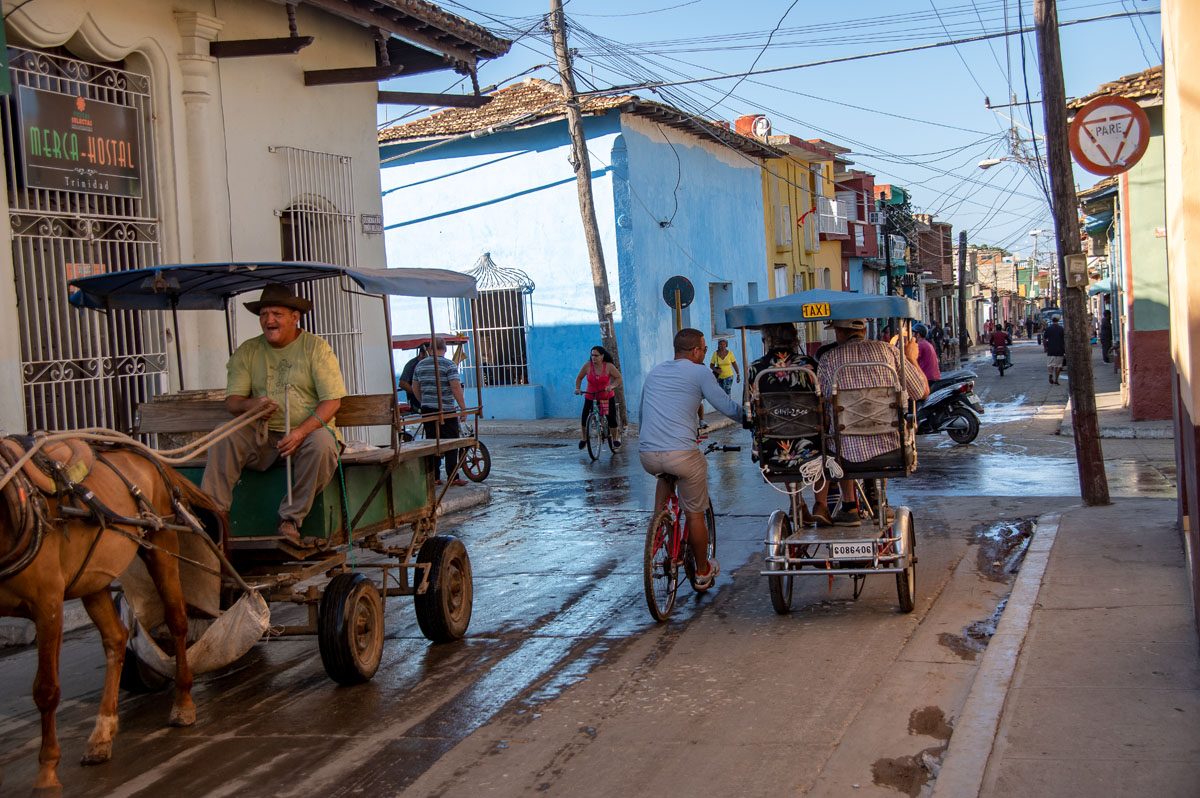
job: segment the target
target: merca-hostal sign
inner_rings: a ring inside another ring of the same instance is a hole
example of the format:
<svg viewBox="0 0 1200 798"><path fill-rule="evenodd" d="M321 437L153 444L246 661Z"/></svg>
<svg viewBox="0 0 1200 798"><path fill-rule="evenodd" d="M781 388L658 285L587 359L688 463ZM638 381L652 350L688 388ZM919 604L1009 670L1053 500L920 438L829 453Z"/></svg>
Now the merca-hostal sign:
<svg viewBox="0 0 1200 798"><path fill-rule="evenodd" d="M22 171L26 187L135 198L142 197L142 177L140 121L137 109L82 97L20 85L18 93Z"/></svg>

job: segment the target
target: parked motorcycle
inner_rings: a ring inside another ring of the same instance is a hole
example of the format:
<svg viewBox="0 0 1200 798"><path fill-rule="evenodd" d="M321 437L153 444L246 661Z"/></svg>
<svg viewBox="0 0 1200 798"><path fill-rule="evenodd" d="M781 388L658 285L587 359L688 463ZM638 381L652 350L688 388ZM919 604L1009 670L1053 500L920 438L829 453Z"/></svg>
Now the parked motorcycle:
<svg viewBox="0 0 1200 798"><path fill-rule="evenodd" d="M1011 367L1011 361L1008 346L1004 345L994 346L992 351L993 357L993 365L999 369L1000 377L1004 377L1004 371Z"/></svg>
<svg viewBox="0 0 1200 798"><path fill-rule="evenodd" d="M917 408L918 435L946 432L957 444L969 444L977 437L980 427L980 417L985 411L983 405L974 393L974 385L978 375L968 370L961 370L945 374L941 379L930 383L931 393Z"/></svg>

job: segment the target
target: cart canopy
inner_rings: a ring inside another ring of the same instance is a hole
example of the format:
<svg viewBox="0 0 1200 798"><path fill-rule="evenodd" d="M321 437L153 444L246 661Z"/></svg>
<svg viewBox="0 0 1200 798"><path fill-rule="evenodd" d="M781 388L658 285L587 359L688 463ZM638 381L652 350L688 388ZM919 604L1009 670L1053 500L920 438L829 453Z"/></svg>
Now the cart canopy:
<svg viewBox="0 0 1200 798"><path fill-rule="evenodd" d="M353 282L357 289L369 294L422 297L477 298L476 280L471 276L449 270L405 268L385 269L357 269L320 263L292 262L226 262L218 263L164 265L102 274L72 280L68 283L74 290L70 302L79 307L99 309L168 310L224 310L231 297L245 292L258 291L271 284L291 285L329 278L345 278Z"/></svg>
<svg viewBox="0 0 1200 798"><path fill-rule="evenodd" d="M863 294L825 289L813 289L769 300L730 308L725 311L727 325L736 328L749 328L778 323L827 321L832 319L887 318L917 319L921 316L919 303L906 297Z"/></svg>

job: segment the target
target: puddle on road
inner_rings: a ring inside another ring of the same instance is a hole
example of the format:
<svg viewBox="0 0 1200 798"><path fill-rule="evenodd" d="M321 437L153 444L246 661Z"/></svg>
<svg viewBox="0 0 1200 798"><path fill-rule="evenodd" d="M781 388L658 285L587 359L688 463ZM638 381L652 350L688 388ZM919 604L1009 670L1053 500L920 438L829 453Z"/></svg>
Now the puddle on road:
<svg viewBox="0 0 1200 798"><path fill-rule="evenodd" d="M508 448L519 449L540 449L567 448L571 445L567 443L534 442L513 444Z"/></svg>
<svg viewBox="0 0 1200 798"><path fill-rule="evenodd" d="M1035 518L1025 518L1009 521L999 521L976 531L975 538L979 545L977 556L978 572L992 581L1007 582L1019 570L1032 537L1035 526Z"/></svg>
<svg viewBox="0 0 1200 798"><path fill-rule="evenodd" d="M1006 606L1008 598L1007 596L999 602L996 609L990 617L976 621L966 627L961 635L942 633L938 636L938 642L949 649L963 660L970 661L975 661L977 655L983 652L994 635L1001 616Z"/></svg>
<svg viewBox="0 0 1200 798"><path fill-rule="evenodd" d="M909 735L922 735L945 741L940 745L928 747L916 754L892 758L880 758L872 764L873 781L876 785L892 788L915 798L930 780L937 777L942 758L946 750L953 730L942 709L932 705L911 711L908 728Z"/></svg>

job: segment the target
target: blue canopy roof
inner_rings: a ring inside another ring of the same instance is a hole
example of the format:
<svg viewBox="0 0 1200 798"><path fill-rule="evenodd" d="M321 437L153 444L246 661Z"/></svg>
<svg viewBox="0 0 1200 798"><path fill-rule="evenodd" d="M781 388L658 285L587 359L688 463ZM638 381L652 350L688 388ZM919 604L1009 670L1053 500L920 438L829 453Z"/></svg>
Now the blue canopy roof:
<svg viewBox="0 0 1200 798"><path fill-rule="evenodd" d="M879 318L904 318L915 319L920 317L920 304L906 297L864 294L826 289L812 289L761 302L733 307L726 310L726 323L733 328L757 327L775 323L824 321L834 319Z"/></svg>
<svg viewBox="0 0 1200 798"><path fill-rule="evenodd" d="M180 310L224 309L232 296L251 291L258 291L271 284L293 285L326 278L347 277L363 292L379 295L476 298L478 294L474 277L449 270L404 268L388 269L357 269L320 263L288 262L225 262L219 263L163 265L133 270L113 272L73 280L69 283L75 290L69 300L76 306L95 309Z"/></svg>

